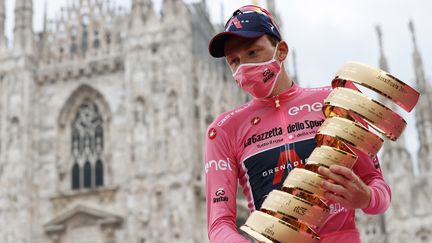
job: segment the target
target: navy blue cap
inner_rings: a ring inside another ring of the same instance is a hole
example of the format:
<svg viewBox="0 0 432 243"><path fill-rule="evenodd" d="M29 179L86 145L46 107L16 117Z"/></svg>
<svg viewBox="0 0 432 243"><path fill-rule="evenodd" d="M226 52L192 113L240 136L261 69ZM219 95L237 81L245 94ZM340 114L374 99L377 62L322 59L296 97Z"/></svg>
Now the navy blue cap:
<svg viewBox="0 0 432 243"><path fill-rule="evenodd" d="M272 21L271 17L261 13L248 11L249 12L242 13L241 10L237 10L227 24L225 31L218 34L212 38L209 44L209 51L212 56L217 58L225 56L224 50L225 42L232 36L236 36L246 38L257 38L262 36L266 34L273 36L280 41L282 39L278 29L278 26Z"/></svg>

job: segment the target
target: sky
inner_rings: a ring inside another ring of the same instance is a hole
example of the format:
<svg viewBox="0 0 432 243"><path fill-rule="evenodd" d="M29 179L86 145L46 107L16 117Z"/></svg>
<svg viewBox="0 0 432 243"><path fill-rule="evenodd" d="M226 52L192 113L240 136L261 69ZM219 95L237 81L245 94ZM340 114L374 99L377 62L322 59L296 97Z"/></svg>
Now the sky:
<svg viewBox="0 0 432 243"><path fill-rule="evenodd" d="M415 27L418 46L422 54L426 76L431 82L432 70L432 43L432 26L432 1L428 0L317 0L276 0L276 10L282 21L282 30L283 38L287 41L291 51L295 50L296 56L298 80L303 86L311 87L329 85L335 73L345 62L353 60L366 63L373 66L378 66L379 50L375 26L380 24L383 34L384 51L392 74L412 86L415 77L412 57L413 45L408 26L409 19L413 21ZM215 23L225 22L235 9L243 5L250 4L252 0L207 0L211 20ZM44 7L46 1L48 19L52 19L58 16L59 10L69 2L79 0L33 0L35 12L34 19L34 30L42 30ZM409 151L415 156L418 146L413 113L399 112L408 121L408 127L405 133ZM13 22L13 10L14 0L5 0L7 11L6 29L8 37L12 36ZM109 0L117 5L130 9L131 0ZM154 0L156 10L160 10L162 0ZM288 66L292 71L292 55L290 55ZM257 0L261 6L266 6L266 0ZM188 2L196 2L202 0L184 0Z"/></svg>

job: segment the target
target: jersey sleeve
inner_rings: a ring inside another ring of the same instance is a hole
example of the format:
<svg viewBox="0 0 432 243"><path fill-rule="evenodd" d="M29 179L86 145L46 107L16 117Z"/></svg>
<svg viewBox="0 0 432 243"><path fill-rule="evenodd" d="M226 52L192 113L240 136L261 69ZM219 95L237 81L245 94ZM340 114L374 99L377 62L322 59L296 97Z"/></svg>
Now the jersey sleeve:
<svg viewBox="0 0 432 243"><path fill-rule="evenodd" d="M236 198L239 170L236 159L233 152L231 142L228 136L221 128L210 126L207 132L205 148L205 165L206 191L207 216L208 236L211 243L243 243L250 242L238 233L236 225Z"/></svg>
<svg viewBox="0 0 432 243"><path fill-rule="evenodd" d="M371 193L371 199L369 204L366 208L362 209L364 213L373 215L377 214L381 214L385 212L388 208L390 204L391 200L391 192L390 188L384 179L380 167L378 159L376 156L372 158L367 155L359 150L354 150L359 157L353 169L356 174L367 184L370 189Z"/></svg>

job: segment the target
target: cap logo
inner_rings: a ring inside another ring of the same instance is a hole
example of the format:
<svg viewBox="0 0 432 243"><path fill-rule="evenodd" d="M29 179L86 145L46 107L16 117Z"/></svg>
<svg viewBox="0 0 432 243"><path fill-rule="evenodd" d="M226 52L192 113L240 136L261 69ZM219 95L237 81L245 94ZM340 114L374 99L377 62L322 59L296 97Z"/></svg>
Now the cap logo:
<svg viewBox="0 0 432 243"><path fill-rule="evenodd" d="M232 24L238 29L242 29L243 27L241 23L236 16L232 21Z"/></svg>
<svg viewBox="0 0 432 243"><path fill-rule="evenodd" d="M276 28L271 24L269 24L271 28L271 31L274 32L274 28Z"/></svg>

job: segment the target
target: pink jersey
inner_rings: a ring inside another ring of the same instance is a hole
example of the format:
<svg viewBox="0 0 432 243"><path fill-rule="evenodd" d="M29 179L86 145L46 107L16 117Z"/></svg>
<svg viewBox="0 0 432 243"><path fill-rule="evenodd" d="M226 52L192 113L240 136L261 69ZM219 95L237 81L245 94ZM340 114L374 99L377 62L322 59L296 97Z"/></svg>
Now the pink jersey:
<svg viewBox="0 0 432 243"><path fill-rule="evenodd" d="M239 183L248 202L248 206L251 211L259 209L269 192L274 189L280 189L284 180L292 169L304 166L305 162L316 145L314 138L315 134L325 118L322 112L323 101L331 91L331 87L317 88L302 88L294 84L289 90L275 97L259 100L255 99L231 111L222 114L209 126L206 139L205 166L208 227L209 240L213 243L236 243L249 242L238 233L236 225L236 199L237 187ZM357 151L359 158L354 168L354 172L370 187L372 194L369 206L362 210L368 214L379 214L385 212L390 203L390 189L384 180L377 159L372 159L359 151ZM359 233L355 224L355 211L343 208L337 203L330 203L331 215L318 231L323 243L330 242L360 242Z"/></svg>

